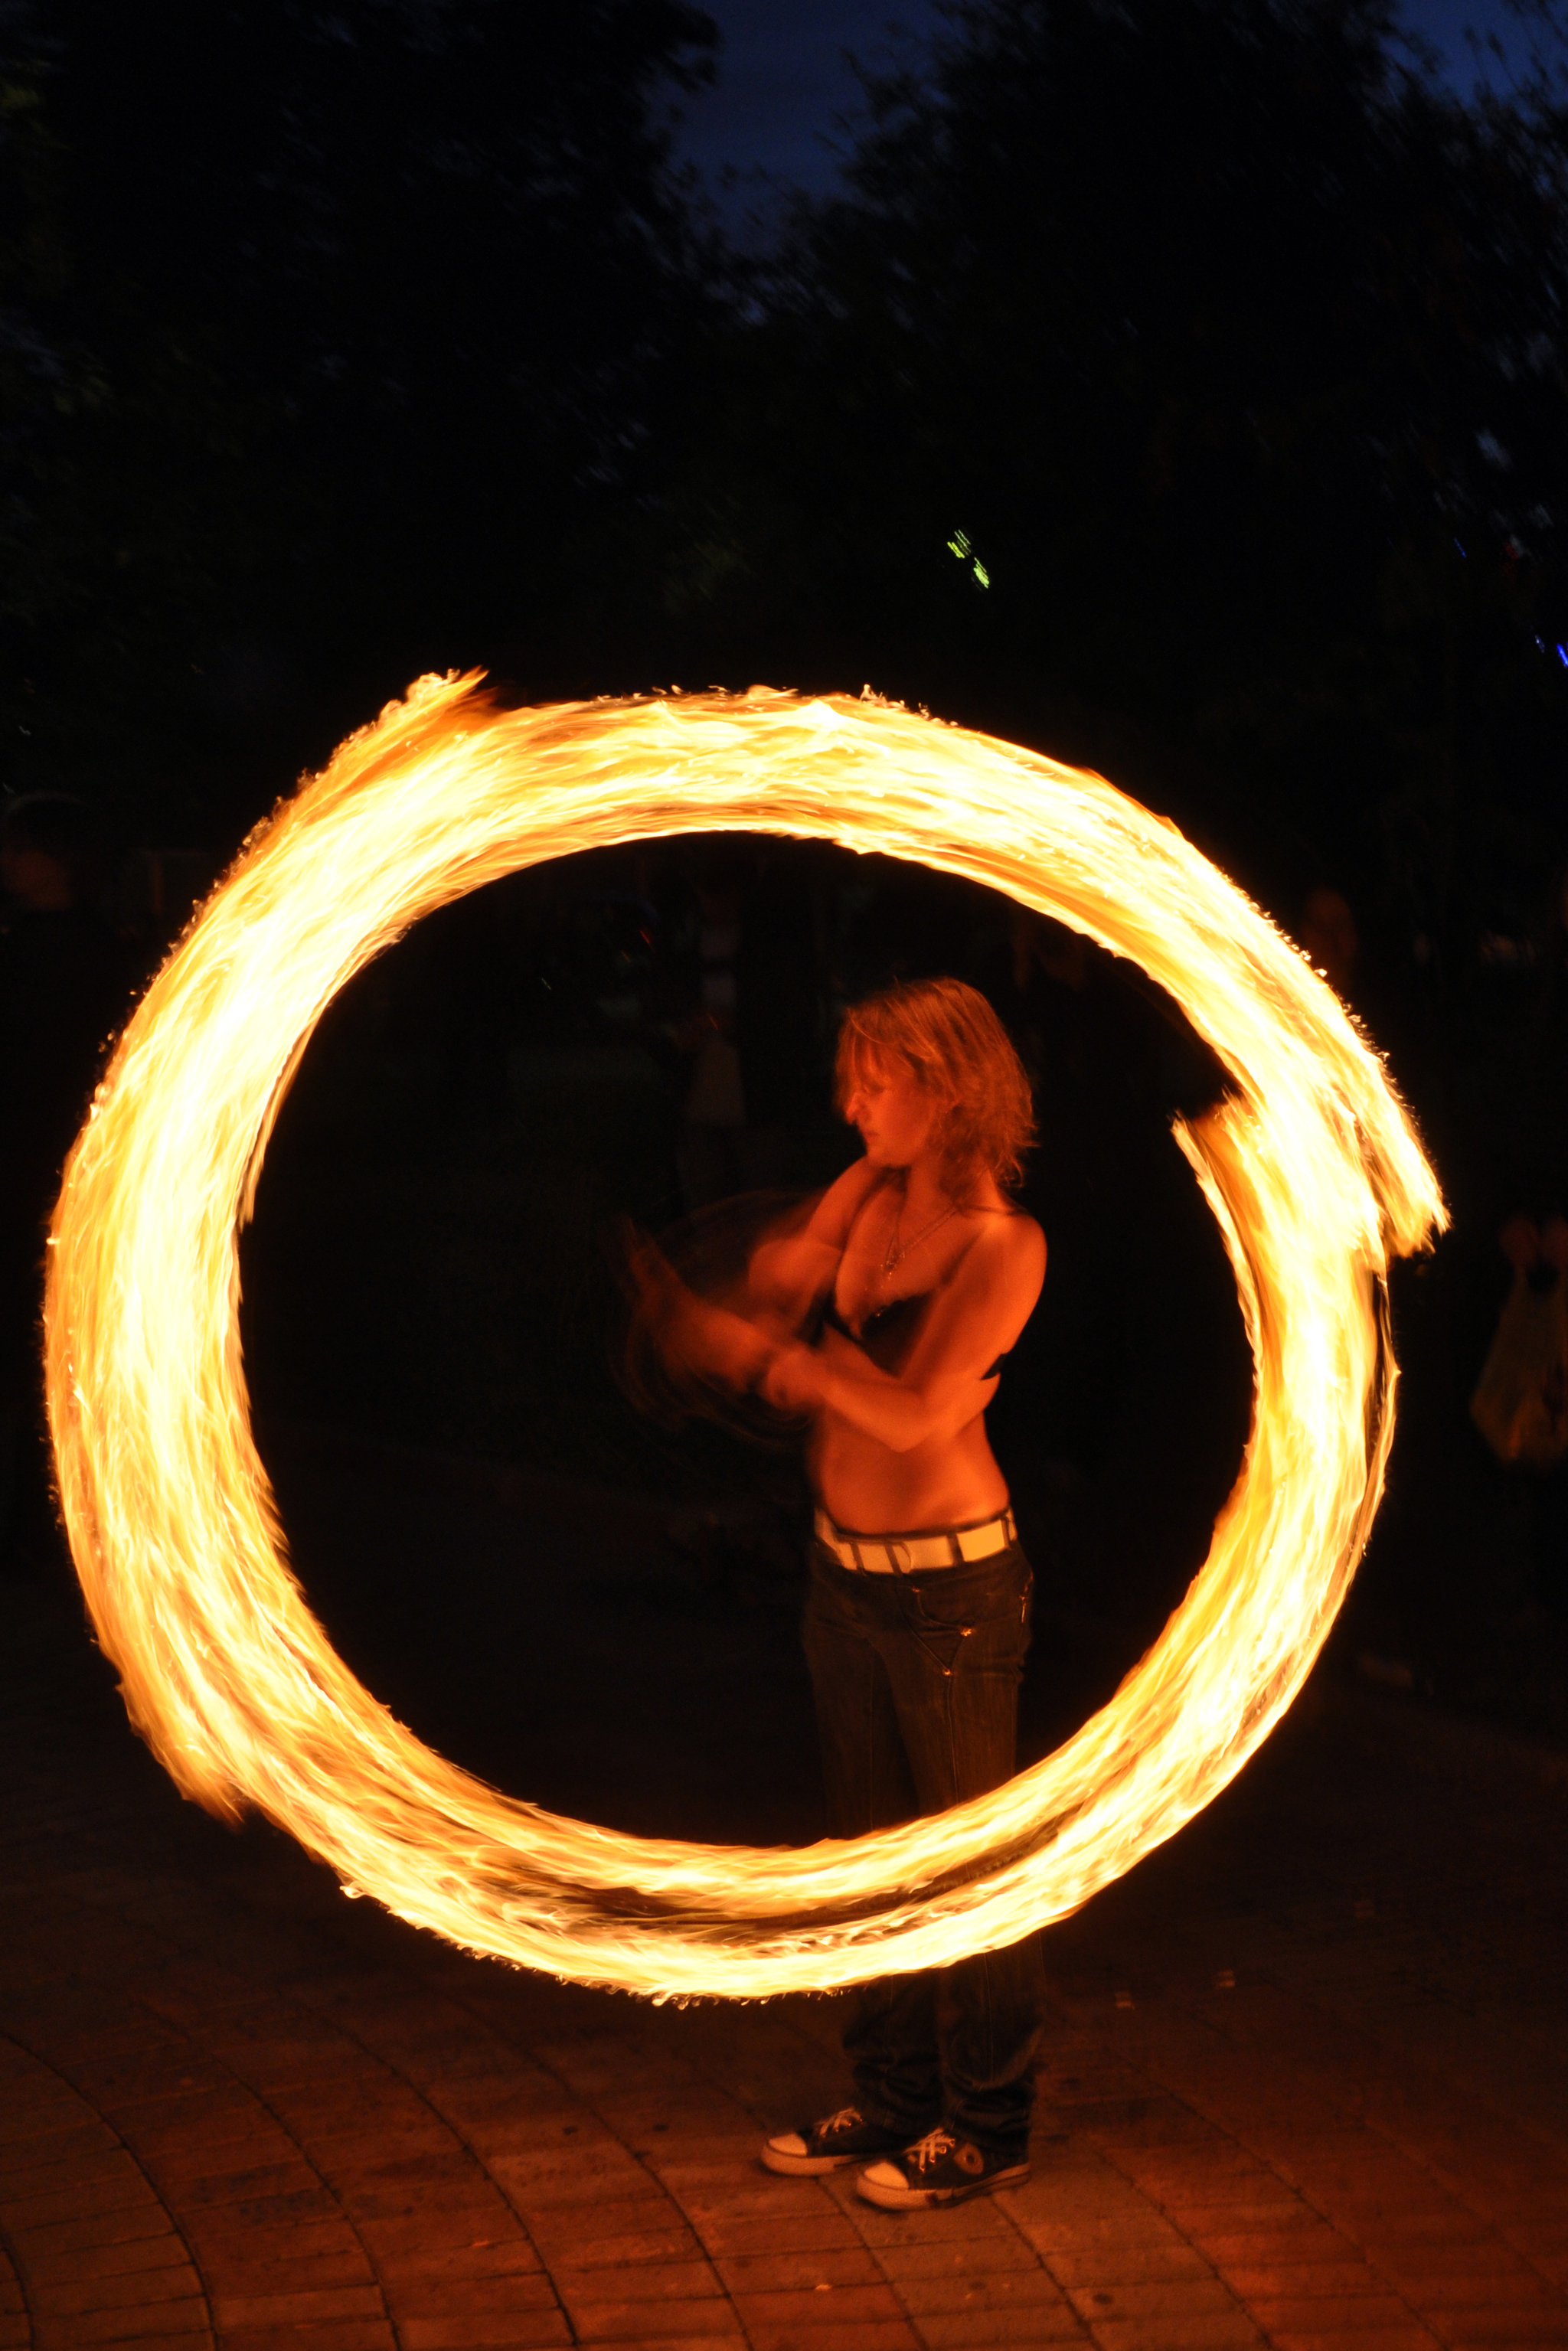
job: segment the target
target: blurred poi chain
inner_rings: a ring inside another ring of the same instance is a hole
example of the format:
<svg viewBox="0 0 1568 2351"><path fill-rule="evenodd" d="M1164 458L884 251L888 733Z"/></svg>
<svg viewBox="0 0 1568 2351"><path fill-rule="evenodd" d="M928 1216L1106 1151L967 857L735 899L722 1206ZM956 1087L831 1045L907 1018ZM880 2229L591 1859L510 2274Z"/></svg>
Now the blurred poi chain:
<svg viewBox="0 0 1568 2351"><path fill-rule="evenodd" d="M389 1909L468 1949L583 1981L661 1996L782 1994L947 1963L1067 1915L1182 1825L1234 1776L1298 1692L1348 1586L1375 1512L1391 1434L1395 1373L1385 1306L1389 1258L1423 1248L1446 1219L1437 1184L1377 1060L1302 957L1181 834L1093 775L873 700L767 692L497 710L470 678L424 679L337 754L250 843L158 977L127 1029L68 1165L54 1222L47 1314L48 1399L68 1536L100 1643L120 1671L131 1719L183 1792L225 1817L253 1804ZM1242 1469L1186 1600L1107 1707L1049 1759L980 1800L873 1836L790 1852L641 1840L557 1817L490 1790L420 1744L347 1671L303 1600L250 1428L237 1324L238 1246L277 1108L322 1010L357 970L418 919L475 887L539 861L628 840L725 828L830 840L973 878L1134 959L1174 996L1235 1077L1235 1097L1175 1131L1225 1235L1256 1362L1255 1416Z"/></svg>

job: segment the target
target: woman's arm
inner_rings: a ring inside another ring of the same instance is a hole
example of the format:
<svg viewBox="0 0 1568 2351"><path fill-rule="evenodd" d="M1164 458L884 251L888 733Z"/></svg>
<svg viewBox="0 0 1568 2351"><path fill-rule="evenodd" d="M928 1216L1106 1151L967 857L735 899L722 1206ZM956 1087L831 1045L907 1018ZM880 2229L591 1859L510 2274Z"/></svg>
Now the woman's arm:
<svg viewBox="0 0 1568 2351"><path fill-rule="evenodd" d="M980 1412L995 1392L988 1368L1015 1341L1040 1297L1046 1255L1043 1233L1031 1218L1013 1215L983 1230L961 1262L948 1289L937 1295L901 1376L883 1373L841 1342L818 1351L797 1343L778 1351L764 1373L760 1390L768 1402L790 1412L831 1412L896 1453L957 1434Z"/></svg>
<svg viewBox="0 0 1568 2351"><path fill-rule="evenodd" d="M940 1376L917 1384L894 1377L868 1363L851 1370L827 1359L826 1355L799 1343L779 1350L765 1368L759 1393L779 1410L799 1414L829 1410L895 1453L907 1452L932 1439L956 1436L985 1407L997 1384L977 1374Z"/></svg>
<svg viewBox="0 0 1568 2351"><path fill-rule="evenodd" d="M679 1362L689 1370L740 1391L756 1386L787 1335L777 1327L760 1327L747 1318L703 1299L682 1280L654 1243L641 1235L627 1247L627 1262L637 1293L639 1312L665 1362Z"/></svg>
<svg viewBox="0 0 1568 2351"><path fill-rule="evenodd" d="M766 1236L751 1254L747 1272L747 1289L757 1303L792 1326L798 1326L812 1304L834 1280L851 1226L881 1172L863 1158L852 1164L819 1198L809 1219L796 1229Z"/></svg>

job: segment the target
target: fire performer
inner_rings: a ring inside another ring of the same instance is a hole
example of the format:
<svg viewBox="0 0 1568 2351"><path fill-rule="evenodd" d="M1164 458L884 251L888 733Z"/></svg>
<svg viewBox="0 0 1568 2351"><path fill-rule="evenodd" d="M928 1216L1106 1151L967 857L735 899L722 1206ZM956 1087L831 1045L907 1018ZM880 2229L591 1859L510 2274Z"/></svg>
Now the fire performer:
<svg viewBox="0 0 1568 2351"><path fill-rule="evenodd" d="M808 1463L817 1508L804 1625L833 1835L850 1839L948 1808L1002 1785L1015 1772L1018 1689L1029 1639L1032 1581L984 1422L1002 1366L1040 1295L1047 1254L1041 1228L1009 1200L1034 1129L1028 1078L987 999L960 981L946 978L894 986L848 1013L837 1050L837 1099L865 1152L816 1202L808 1217L777 1224L750 1252L745 1275L722 1303L695 1295L650 1246L633 1252L643 1327L668 1371L758 1396L808 1426ZM856 1989L844 2037L855 2102L764 2144L761 2161L774 2172L810 2177L860 2162L860 2194L894 2210L944 2204L1026 2179L1041 1963L1038 1938L932 1972L890 1977Z"/></svg>

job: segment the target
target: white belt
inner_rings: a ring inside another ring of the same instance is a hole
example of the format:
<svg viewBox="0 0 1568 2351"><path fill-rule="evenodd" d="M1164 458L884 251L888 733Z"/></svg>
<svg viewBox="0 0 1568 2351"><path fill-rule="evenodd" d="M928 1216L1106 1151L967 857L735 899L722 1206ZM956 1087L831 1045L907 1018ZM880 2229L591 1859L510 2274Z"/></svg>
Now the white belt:
<svg viewBox="0 0 1568 2351"><path fill-rule="evenodd" d="M907 1573L928 1569L945 1569L989 1558L1017 1541L1016 1523L1009 1509L980 1524L926 1534L866 1535L841 1531L819 1509L815 1517L816 1538L846 1569L873 1573Z"/></svg>

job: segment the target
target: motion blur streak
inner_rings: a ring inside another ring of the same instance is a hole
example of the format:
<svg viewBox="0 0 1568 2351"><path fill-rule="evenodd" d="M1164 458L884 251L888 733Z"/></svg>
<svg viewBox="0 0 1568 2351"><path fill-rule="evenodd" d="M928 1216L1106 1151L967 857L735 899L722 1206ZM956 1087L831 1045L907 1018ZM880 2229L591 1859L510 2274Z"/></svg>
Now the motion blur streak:
<svg viewBox="0 0 1568 2351"><path fill-rule="evenodd" d="M102 1646L120 1669L131 1719L184 1792L225 1817L254 1804L398 1915L473 1949L577 1980L657 1995L756 1996L839 1985L1003 1945L1074 1908L1181 1826L1234 1775L1301 1688L1367 1539L1391 1435L1394 1379L1383 1287L1389 1256L1422 1248L1446 1219L1437 1185L1375 1058L1301 956L1179 833L1093 776L862 697L806 700L770 691L497 712L471 678L420 681L254 838L165 967L128 1029L68 1165L55 1219L47 1311L49 1405L69 1537ZM1178 1133L1227 1239L1256 1357L1256 1416L1243 1468L1187 1599L1108 1706L1055 1754L985 1799L867 1839L773 1851L640 1840L556 1817L493 1792L426 1750L356 1683L313 1618L289 1570L273 1498L252 1439L237 1328L237 1244L277 1107L321 1011L354 972L422 915L508 871L608 842L719 828L828 838L973 877L1134 958L1176 998L1235 1075L1237 1097Z"/></svg>

